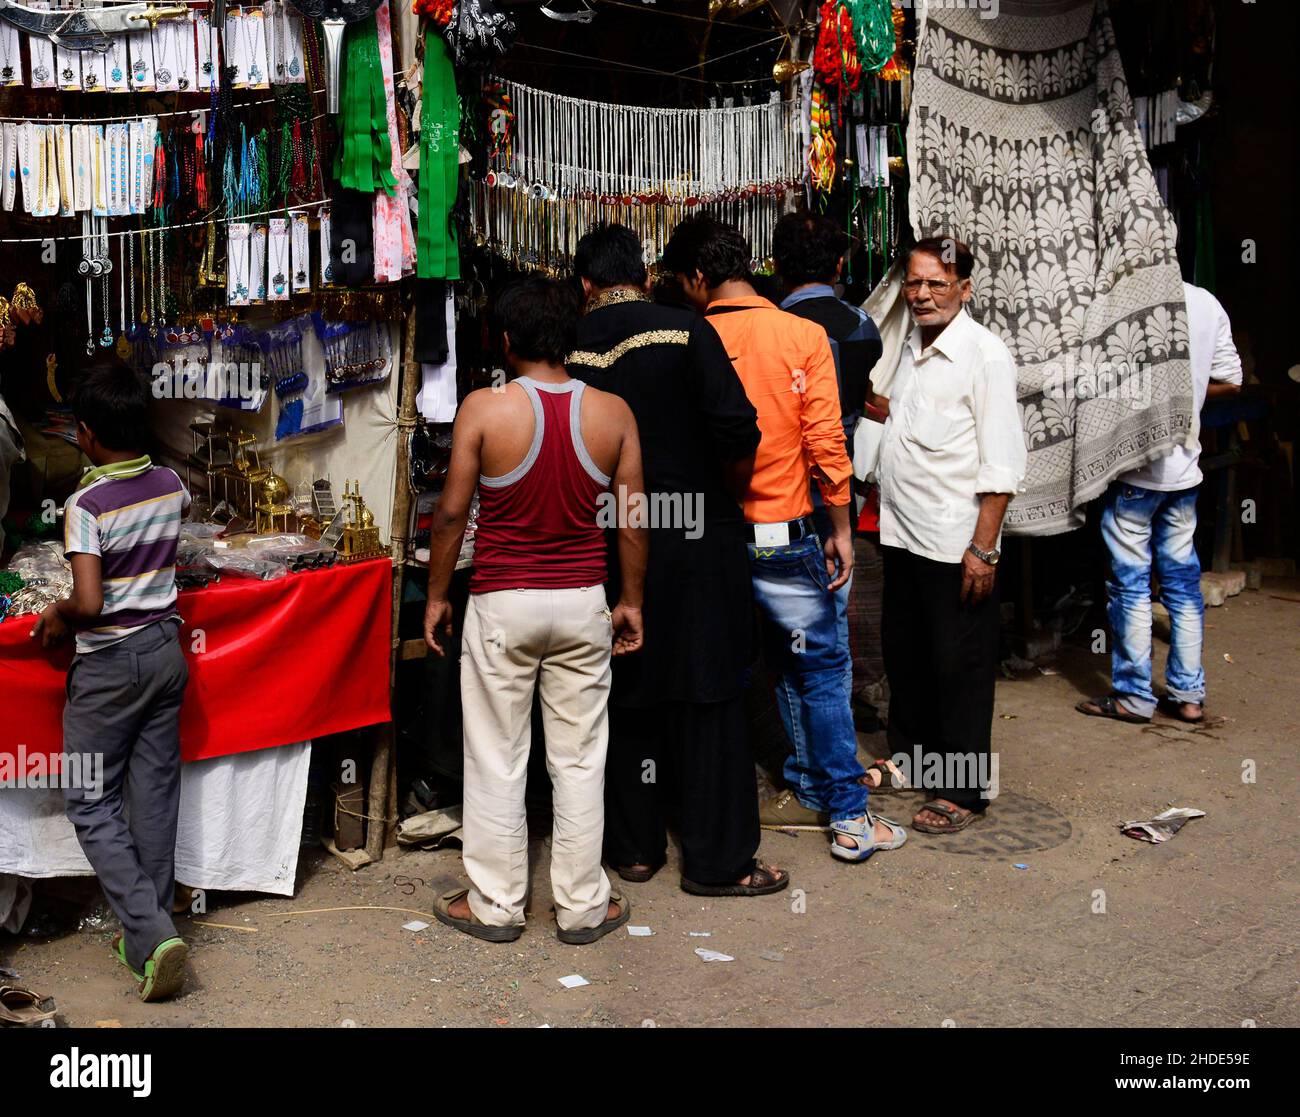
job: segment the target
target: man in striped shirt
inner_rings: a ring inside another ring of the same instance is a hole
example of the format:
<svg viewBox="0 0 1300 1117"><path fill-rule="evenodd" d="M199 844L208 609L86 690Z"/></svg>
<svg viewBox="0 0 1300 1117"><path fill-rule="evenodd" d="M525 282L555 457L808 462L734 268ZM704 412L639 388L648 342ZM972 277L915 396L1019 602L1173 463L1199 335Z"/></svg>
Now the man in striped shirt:
<svg viewBox="0 0 1300 1117"><path fill-rule="evenodd" d="M114 362L93 368L76 388L74 402L79 445L93 466L65 505L65 552L73 568L72 596L48 607L31 631L48 645L75 629L77 654L69 670L64 721L64 755L80 754L84 769L102 756L103 788L65 788L66 809L81 845L124 929L113 945L114 956L133 972L142 1000L157 1001L180 990L187 950L171 919L180 777L179 712L189 672L179 644L174 565L182 516L190 498L174 471L154 465L142 451L147 439L147 397L143 383L127 366ZM130 786L129 822L125 810L128 779Z"/></svg>

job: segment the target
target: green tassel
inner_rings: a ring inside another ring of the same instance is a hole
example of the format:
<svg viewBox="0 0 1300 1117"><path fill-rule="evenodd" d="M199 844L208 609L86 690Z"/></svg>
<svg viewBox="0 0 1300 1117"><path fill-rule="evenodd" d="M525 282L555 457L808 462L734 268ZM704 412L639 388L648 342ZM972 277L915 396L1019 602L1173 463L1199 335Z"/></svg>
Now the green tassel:
<svg viewBox="0 0 1300 1117"><path fill-rule="evenodd" d="M449 226L449 214L455 203L460 176L459 151L460 107L452 65L444 40L436 31L426 28L420 141L419 206L417 241L417 277L422 278L460 279L459 254L456 234Z"/></svg>
<svg viewBox="0 0 1300 1117"><path fill-rule="evenodd" d="M340 94L340 121L341 141L336 151L334 176L344 187L370 193L383 189L390 197L396 193L396 180L392 170L392 152L388 132L386 98L375 17L371 16L365 20L348 25L343 43Z"/></svg>

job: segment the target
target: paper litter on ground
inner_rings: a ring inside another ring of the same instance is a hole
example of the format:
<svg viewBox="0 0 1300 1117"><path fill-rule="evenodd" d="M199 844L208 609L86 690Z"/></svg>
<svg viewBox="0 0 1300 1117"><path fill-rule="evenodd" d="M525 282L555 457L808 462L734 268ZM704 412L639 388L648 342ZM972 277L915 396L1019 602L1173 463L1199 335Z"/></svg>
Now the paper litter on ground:
<svg viewBox="0 0 1300 1117"><path fill-rule="evenodd" d="M1121 831L1127 836L1155 844L1163 843L1171 838L1191 819L1205 817L1205 812L1196 808L1172 807L1149 819L1129 821L1120 824Z"/></svg>
<svg viewBox="0 0 1300 1117"><path fill-rule="evenodd" d="M654 934L651 928L646 926L627 925L628 934L633 937L648 937Z"/></svg>
<svg viewBox="0 0 1300 1117"><path fill-rule="evenodd" d="M558 979L559 983L569 989L588 985L591 983L584 977L577 974L562 977Z"/></svg>
<svg viewBox="0 0 1300 1117"><path fill-rule="evenodd" d="M732 956L716 951L704 948L696 948L695 952L704 962L726 962L735 961Z"/></svg>
<svg viewBox="0 0 1300 1117"><path fill-rule="evenodd" d="M431 925L427 922L418 920L414 920L402 925L403 929L413 932L419 932L426 929Z"/></svg>

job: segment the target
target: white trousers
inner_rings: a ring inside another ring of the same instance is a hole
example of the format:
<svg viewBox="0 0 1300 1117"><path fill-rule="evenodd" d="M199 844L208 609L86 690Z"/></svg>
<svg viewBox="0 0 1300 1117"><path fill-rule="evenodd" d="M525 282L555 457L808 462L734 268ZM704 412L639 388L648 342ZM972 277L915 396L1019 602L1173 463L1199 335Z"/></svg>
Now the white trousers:
<svg viewBox="0 0 1300 1117"><path fill-rule="evenodd" d="M553 784L552 886L559 927L566 930L594 927L606 918L611 886L601 864L604 823L604 772L608 740L607 702L610 688L612 629L603 585L579 589L494 591L469 597L462 642L461 689L464 725L463 861L470 880L469 906L480 921L492 925L522 925L529 881L525 795L534 687L540 687L548 771Z"/></svg>

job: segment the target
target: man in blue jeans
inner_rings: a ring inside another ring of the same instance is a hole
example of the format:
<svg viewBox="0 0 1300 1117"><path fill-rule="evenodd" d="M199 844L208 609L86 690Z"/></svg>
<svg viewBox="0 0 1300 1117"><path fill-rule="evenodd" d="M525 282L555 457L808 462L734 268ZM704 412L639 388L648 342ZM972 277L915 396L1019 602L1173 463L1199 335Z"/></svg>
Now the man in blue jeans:
<svg viewBox="0 0 1300 1117"><path fill-rule="evenodd" d="M750 281L751 248L738 230L703 216L681 223L665 251L663 268L677 276L685 294L717 330L757 415L761 438L743 506L755 600L762 620L768 663L780 672L777 701L794 750L784 770L792 791L764 806L759 819L764 825L823 829L829 820L833 857L864 862L878 849L896 849L906 838L902 828L870 814L845 680L850 667L847 642L840 637L834 593L850 579L853 557L849 518L851 464L846 451L834 361L825 330L819 325L780 310L757 294ZM811 517L810 479L818 482L832 526L829 539L820 540Z"/></svg>
<svg viewBox="0 0 1300 1117"><path fill-rule="evenodd" d="M1198 462L1200 446L1194 442L1115 480L1105 494L1101 528L1111 559L1111 573L1107 582L1109 619L1112 631L1112 694L1078 703L1076 709L1083 714L1136 723L1149 723L1158 705L1152 686L1152 629L1151 578L1153 570L1159 585L1159 599L1170 615L1171 635L1163 710L1179 720L1195 723L1204 720L1205 679L1201 659L1203 632L1203 602L1200 587L1200 567L1193 540L1197 522L1196 502L1202 477ZM1194 392L1198 411L1207 399L1239 393L1243 372L1226 312L1210 292L1184 283Z"/></svg>

